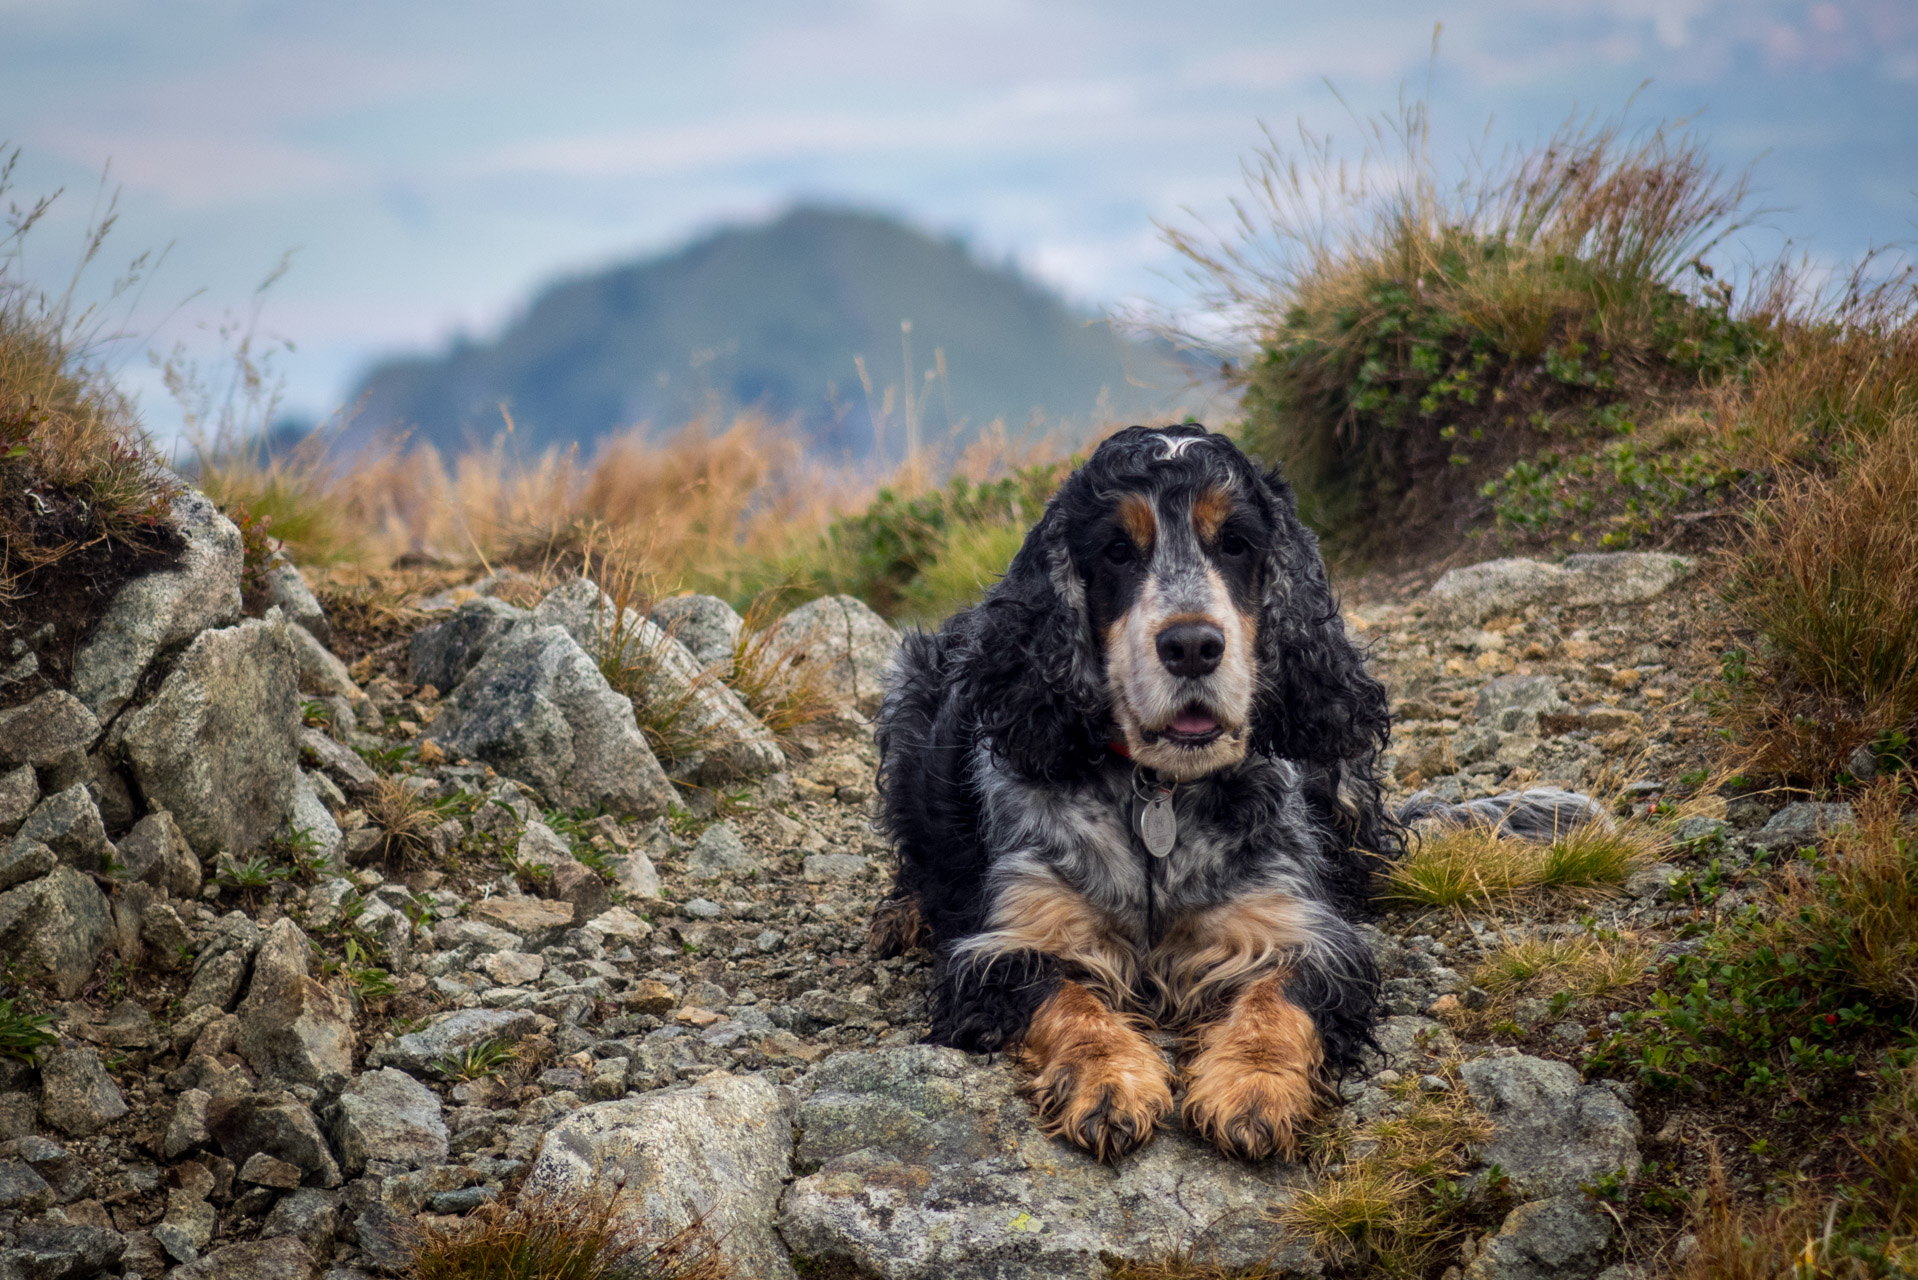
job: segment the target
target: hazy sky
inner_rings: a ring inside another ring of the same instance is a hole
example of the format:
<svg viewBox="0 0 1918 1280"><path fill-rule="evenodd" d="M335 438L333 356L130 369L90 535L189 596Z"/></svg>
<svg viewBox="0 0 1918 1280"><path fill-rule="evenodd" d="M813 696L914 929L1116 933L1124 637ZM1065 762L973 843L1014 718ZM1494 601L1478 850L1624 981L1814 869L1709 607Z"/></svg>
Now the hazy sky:
<svg viewBox="0 0 1918 1280"><path fill-rule="evenodd" d="M29 272L63 285L105 162L125 192L98 286L139 249L173 247L146 295L141 322L202 351L222 310L245 309L255 284L292 248L292 270L266 296L265 327L298 345L284 366L295 411L328 411L374 356L492 330L551 276L670 247L717 222L762 216L799 197L893 210L1019 264L1088 307L1177 298L1176 265L1153 222L1221 211L1262 120L1287 137L1298 121L1355 141L1354 118L1424 90L1434 22L1445 24L1431 98L1446 146L1477 136L1533 141L1574 109L1617 112L1640 86L1634 120L1693 114L1716 155L1734 169L1755 161L1769 253L1787 235L1831 261L1918 234L1918 4L1910 0L1480 0L1474 3L1030 3L1014 0L665 4L511 3L154 3L150 0L0 0L0 137L23 150L12 199L67 189L30 248ZM174 421L142 355L124 362L156 427Z"/></svg>

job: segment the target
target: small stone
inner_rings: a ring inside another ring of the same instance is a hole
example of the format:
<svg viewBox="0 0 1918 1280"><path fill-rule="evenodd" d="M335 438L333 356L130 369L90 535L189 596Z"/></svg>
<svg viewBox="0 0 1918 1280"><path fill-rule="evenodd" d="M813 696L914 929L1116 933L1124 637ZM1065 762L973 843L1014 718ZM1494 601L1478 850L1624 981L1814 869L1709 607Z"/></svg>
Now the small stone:
<svg viewBox="0 0 1918 1280"><path fill-rule="evenodd" d="M475 963L475 967L499 984L506 986L526 986L536 982L545 971L547 963L542 956L512 951L503 951L480 957Z"/></svg>
<svg viewBox="0 0 1918 1280"><path fill-rule="evenodd" d="M613 907L587 921L586 928L601 936L607 943L638 943L651 936L654 931L652 925L625 907Z"/></svg>
<svg viewBox="0 0 1918 1280"><path fill-rule="evenodd" d="M541 949L574 923L575 910L572 904L527 897L510 898L490 897L475 904L470 913L474 919L523 936L534 949Z"/></svg>
<svg viewBox="0 0 1918 1280"><path fill-rule="evenodd" d="M422 1029L403 1036L369 1056L370 1065L393 1066L409 1072L425 1071L440 1060L456 1056L469 1048L492 1041L513 1041L533 1031L538 1017L530 1011L497 1009L464 1009L442 1014Z"/></svg>
<svg viewBox="0 0 1918 1280"><path fill-rule="evenodd" d="M340 1193L314 1188L301 1188L282 1198L276 1203L261 1227L261 1239L290 1236L300 1240L315 1257L330 1256L334 1236L338 1226Z"/></svg>
<svg viewBox="0 0 1918 1280"><path fill-rule="evenodd" d="M809 855L804 859L803 876L807 882L854 879L864 875L870 868L870 860L856 855L829 853Z"/></svg>
<svg viewBox="0 0 1918 1280"><path fill-rule="evenodd" d="M656 979L644 979L638 985L634 992L626 998L625 1005L638 1012L655 1016L663 1016L671 1011L677 1003L677 999L671 989Z"/></svg>
<svg viewBox="0 0 1918 1280"><path fill-rule="evenodd" d="M725 601L706 595L685 595L656 602L649 615L653 622L686 647L702 667L717 668L723 673L729 673L743 624L742 619Z"/></svg>
<svg viewBox="0 0 1918 1280"><path fill-rule="evenodd" d="M12 1159L0 1160L0 1212L9 1212L32 1216L43 1212L53 1204L55 1194L43 1178L26 1162Z"/></svg>
<svg viewBox="0 0 1918 1280"><path fill-rule="evenodd" d="M64 1280L98 1276L117 1266L126 1251L126 1238L116 1231L96 1226L56 1222L26 1223L20 1227L12 1248L1 1255L10 1266L9 1273L35 1280Z"/></svg>
<svg viewBox="0 0 1918 1280"><path fill-rule="evenodd" d="M55 688L27 703L0 711L0 769L22 764L45 766L73 753L84 753L100 734L100 724L85 704L66 691Z"/></svg>
<svg viewBox="0 0 1918 1280"><path fill-rule="evenodd" d="M1850 804L1808 802L1802 801L1788 804L1770 817L1752 838L1753 843L1775 850L1793 849L1816 842L1841 827L1852 825L1855 821L1855 812Z"/></svg>
<svg viewBox="0 0 1918 1280"><path fill-rule="evenodd" d="M748 853L736 829L729 822L717 822L707 827L696 842L688 857L688 871L695 879L750 876L759 870L759 864Z"/></svg>
<svg viewBox="0 0 1918 1280"><path fill-rule="evenodd" d="M114 848L107 839L101 816L89 791L82 782L42 799L14 834L14 845L40 843L50 848L59 861L80 871L91 873L100 871Z"/></svg>
<svg viewBox="0 0 1918 1280"><path fill-rule="evenodd" d="M1442 1077L1431 1074L1420 1076L1419 1087L1422 1092L1430 1094L1439 1094L1451 1091L1451 1085Z"/></svg>
<svg viewBox="0 0 1918 1280"><path fill-rule="evenodd" d="M291 1235L228 1245L171 1274L167 1280L318 1280L318 1268L304 1245Z"/></svg>
<svg viewBox="0 0 1918 1280"><path fill-rule="evenodd" d="M269 1155L262 1151L247 1158L238 1175L242 1182L282 1189L293 1189L300 1185L303 1175L299 1167Z"/></svg>
<svg viewBox="0 0 1918 1280"><path fill-rule="evenodd" d="M299 1167L307 1178L325 1187L339 1186L342 1177L330 1149L309 1109L291 1093L275 1092L212 1098L208 1108L208 1129L226 1157L243 1165L254 1153L261 1151Z"/></svg>
<svg viewBox="0 0 1918 1280"><path fill-rule="evenodd" d="M701 920L715 920L721 918L725 911L718 904L702 897L695 897L682 905L681 910L688 917Z"/></svg>
<svg viewBox="0 0 1918 1280"><path fill-rule="evenodd" d="M644 899L657 899L660 895L660 882L657 870L651 859L644 853L634 851L614 860L615 886L629 896Z"/></svg>
<svg viewBox="0 0 1918 1280"><path fill-rule="evenodd" d="M39 798L38 783L34 769L27 764L8 771L0 771L0 838L10 837L33 809Z"/></svg>
<svg viewBox="0 0 1918 1280"><path fill-rule="evenodd" d="M348 1174L358 1174L373 1160L393 1162L410 1168L427 1166L447 1158L448 1136L438 1096L403 1071L387 1068L363 1074L341 1095L339 1117L334 1128L341 1160Z"/></svg>
<svg viewBox="0 0 1918 1280"><path fill-rule="evenodd" d="M292 920L283 918L266 930L256 956L251 984L239 1011L238 1050L261 1075L312 1086L330 1074L350 1075L357 1041L353 1028L354 1014L350 999L313 979L309 973L310 941Z"/></svg>
<svg viewBox="0 0 1918 1280"><path fill-rule="evenodd" d="M188 901L198 898L203 881L203 868L171 814L163 809L146 814L117 845L117 858L126 869L126 877L150 884L173 897Z"/></svg>
<svg viewBox="0 0 1918 1280"><path fill-rule="evenodd" d="M171 1161L210 1141L207 1125L207 1110L211 1095L202 1089L192 1088L184 1091L177 1102L164 1139L163 1154Z"/></svg>

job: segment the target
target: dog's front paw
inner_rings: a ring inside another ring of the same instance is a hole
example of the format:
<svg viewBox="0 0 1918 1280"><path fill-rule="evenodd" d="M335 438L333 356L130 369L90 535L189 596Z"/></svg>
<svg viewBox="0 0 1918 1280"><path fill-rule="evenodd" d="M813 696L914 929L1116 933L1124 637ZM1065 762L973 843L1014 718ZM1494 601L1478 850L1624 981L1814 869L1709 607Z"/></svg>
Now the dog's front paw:
<svg viewBox="0 0 1918 1280"><path fill-rule="evenodd" d="M1188 1073L1182 1110L1183 1122L1229 1155L1252 1161L1296 1154L1298 1131L1315 1111L1318 1090L1308 1071L1292 1069L1248 1071L1200 1060Z"/></svg>
<svg viewBox="0 0 1918 1280"><path fill-rule="evenodd" d="M916 899L902 893L881 900L874 909L869 926L869 951L876 959L889 959L905 954L926 939L927 930Z"/></svg>
<svg viewBox="0 0 1918 1280"><path fill-rule="evenodd" d="M1148 1054L1123 1052L1053 1065L1042 1071L1027 1088L1037 1111L1042 1132L1077 1144L1103 1163L1118 1159L1148 1141L1173 1102L1163 1059L1147 1044Z"/></svg>

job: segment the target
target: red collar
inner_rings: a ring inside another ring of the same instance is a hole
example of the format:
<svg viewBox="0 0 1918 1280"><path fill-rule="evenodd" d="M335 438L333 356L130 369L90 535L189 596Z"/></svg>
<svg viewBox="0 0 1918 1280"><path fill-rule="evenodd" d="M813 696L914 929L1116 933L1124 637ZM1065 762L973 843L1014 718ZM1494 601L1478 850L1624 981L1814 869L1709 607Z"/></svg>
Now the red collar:
<svg viewBox="0 0 1918 1280"><path fill-rule="evenodd" d="M1108 741L1107 745L1110 752L1122 758L1129 760L1133 758L1129 749L1123 741L1114 739Z"/></svg>

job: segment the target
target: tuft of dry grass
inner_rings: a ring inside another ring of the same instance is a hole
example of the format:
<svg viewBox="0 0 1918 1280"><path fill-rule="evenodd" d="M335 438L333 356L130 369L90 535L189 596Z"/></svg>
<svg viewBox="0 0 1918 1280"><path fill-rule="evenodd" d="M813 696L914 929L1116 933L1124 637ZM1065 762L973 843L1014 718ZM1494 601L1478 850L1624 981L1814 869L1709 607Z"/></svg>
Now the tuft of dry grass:
<svg viewBox="0 0 1918 1280"><path fill-rule="evenodd" d="M410 1254L402 1273L409 1280L731 1280L735 1273L698 1222L667 1240L650 1239L638 1226L620 1216L616 1199L548 1196L523 1197L511 1208L497 1201L465 1217L416 1228L409 1244Z"/></svg>
<svg viewBox="0 0 1918 1280"><path fill-rule="evenodd" d="M773 634L775 593L761 593L746 610L725 679L759 721L766 726L784 750L791 751L796 737L805 729L835 715L835 705L818 685L815 667L798 661L802 655L796 645L778 645Z"/></svg>
<svg viewBox="0 0 1918 1280"><path fill-rule="evenodd" d="M1784 950L1827 956L1857 988L1883 1004L1918 1012L1918 842L1901 810L1909 802L1910 792L1896 777L1881 780L1854 797L1856 824L1834 833L1819 859L1790 867L1779 896L1780 911L1771 939Z"/></svg>
<svg viewBox="0 0 1918 1280"><path fill-rule="evenodd" d="M1640 820L1625 820L1610 826L1590 822L1564 832L1548 843L1523 840L1482 824L1451 828L1426 836L1384 873L1382 895L1390 900L1449 909L1480 906L1525 894L1552 891L1605 891L1623 883L1634 870L1653 861L1666 840L1656 825Z"/></svg>
<svg viewBox="0 0 1918 1280"><path fill-rule="evenodd" d="M1425 1274L1465 1229L1452 1219L1470 1196L1461 1196L1455 1181L1470 1167L1469 1149L1491 1137L1491 1124L1472 1105L1453 1060L1434 1072L1451 1086L1443 1093L1426 1092L1415 1076L1386 1087L1398 1105L1359 1124L1343 1123L1315 1138L1312 1161L1320 1177L1276 1209L1279 1223L1310 1238L1319 1257L1366 1275L1415 1276Z"/></svg>
<svg viewBox="0 0 1918 1280"><path fill-rule="evenodd" d="M1523 937L1503 939L1487 951L1473 972L1472 982L1492 996L1492 1004L1481 1013L1481 1020L1490 1021L1502 1015L1522 997L1563 997L1572 1005L1608 996L1643 981L1658 952L1651 943L1632 937L1604 937L1587 934L1571 937Z"/></svg>
<svg viewBox="0 0 1918 1280"><path fill-rule="evenodd" d="M1822 781L1840 772L1851 752L1884 733L1918 728L1918 500L1918 411L1890 418L1879 435L1849 435L1827 465L1785 474L1758 508L1731 553L1734 566L1723 592L1740 620L1764 641L1735 676L1726 711L1752 768Z"/></svg>
<svg viewBox="0 0 1918 1280"><path fill-rule="evenodd" d="M388 867L413 868L422 865L431 846L430 832L444 820L444 814L399 777L381 776L375 780L362 804L368 817L382 833L379 854Z"/></svg>

